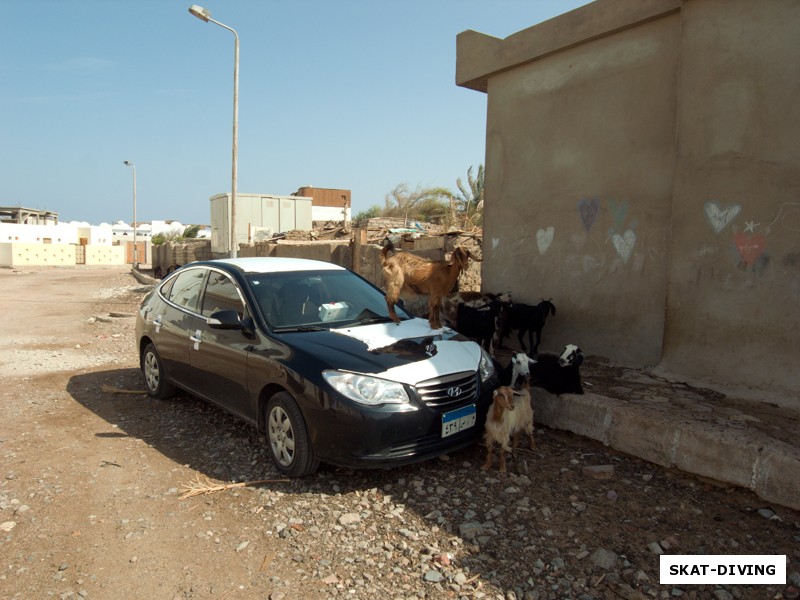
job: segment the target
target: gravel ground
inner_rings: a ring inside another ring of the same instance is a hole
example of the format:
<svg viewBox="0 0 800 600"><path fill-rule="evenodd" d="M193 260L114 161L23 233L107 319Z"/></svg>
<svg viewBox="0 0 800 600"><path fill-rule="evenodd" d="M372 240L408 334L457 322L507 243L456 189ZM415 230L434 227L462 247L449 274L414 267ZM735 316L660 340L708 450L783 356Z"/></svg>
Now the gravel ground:
<svg viewBox="0 0 800 600"><path fill-rule="evenodd" d="M13 310L20 294L40 294L41 301L26 302L36 326L15 322L2 335L0 410L0 598L255 598L284 599L351 598L632 599L655 598L767 599L800 597L800 513L770 505L745 490L724 487L621 454L585 438L541 427L536 430L536 450L521 448L505 475L480 469L486 450L479 445L420 465L385 471L353 471L324 466L305 480L284 481L270 463L264 440L246 425L184 394L161 402L133 392L144 388L134 352L132 314L146 289L125 272L37 270L14 273L0 271L0 309ZM787 554L787 585L673 586L659 584L659 554ZM75 289L63 298L52 291L55 284Z"/></svg>

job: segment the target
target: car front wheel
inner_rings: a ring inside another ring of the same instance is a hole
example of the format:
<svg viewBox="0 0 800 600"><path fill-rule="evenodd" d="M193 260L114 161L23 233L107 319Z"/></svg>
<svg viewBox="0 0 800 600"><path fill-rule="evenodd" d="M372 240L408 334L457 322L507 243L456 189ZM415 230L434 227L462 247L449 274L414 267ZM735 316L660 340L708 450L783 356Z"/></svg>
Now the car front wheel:
<svg viewBox="0 0 800 600"><path fill-rule="evenodd" d="M149 396L159 399L165 399L171 397L175 392L175 387L167 381L164 370L163 364L157 351L152 343L146 346L141 359L141 365L148 391Z"/></svg>
<svg viewBox="0 0 800 600"><path fill-rule="evenodd" d="M272 397L268 403L266 416L267 434L270 451L278 469L282 473L291 477L300 477L313 473L319 467L319 461L315 458L306 427L301 411L291 396L286 392L279 392Z"/></svg>

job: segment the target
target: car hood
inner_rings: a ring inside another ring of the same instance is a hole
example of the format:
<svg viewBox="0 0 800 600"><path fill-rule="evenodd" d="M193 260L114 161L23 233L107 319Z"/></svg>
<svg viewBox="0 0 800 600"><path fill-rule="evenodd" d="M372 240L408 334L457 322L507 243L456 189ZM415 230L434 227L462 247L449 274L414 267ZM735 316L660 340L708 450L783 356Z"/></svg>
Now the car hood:
<svg viewBox="0 0 800 600"><path fill-rule="evenodd" d="M411 385L433 378L460 372L477 370L482 352L479 346L448 328L433 330L424 319L410 319L398 323L385 323L348 327L299 335L292 340L292 346L322 358L334 369L364 373Z"/></svg>

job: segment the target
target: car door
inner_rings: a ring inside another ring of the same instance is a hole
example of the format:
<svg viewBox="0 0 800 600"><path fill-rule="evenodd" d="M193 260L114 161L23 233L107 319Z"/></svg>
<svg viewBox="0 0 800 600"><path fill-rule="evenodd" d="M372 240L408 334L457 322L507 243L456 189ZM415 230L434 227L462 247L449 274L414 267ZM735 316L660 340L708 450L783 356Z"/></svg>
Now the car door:
<svg viewBox="0 0 800 600"><path fill-rule="evenodd" d="M240 320L249 314L238 287L229 275L219 270L210 269L201 299L200 315L194 322L192 335L190 339L189 358L194 381L203 383L195 388L195 393L248 420L255 420L254 410L250 405L247 390L247 354L253 342L239 330L214 329L209 326L207 321L214 313L223 310L232 310L238 313Z"/></svg>
<svg viewBox="0 0 800 600"><path fill-rule="evenodd" d="M186 268L176 275L175 280L165 293L163 305L158 307L152 316L153 338L168 377L177 384L188 389L194 389L189 355L190 339L197 327L199 305L207 270L203 268Z"/></svg>

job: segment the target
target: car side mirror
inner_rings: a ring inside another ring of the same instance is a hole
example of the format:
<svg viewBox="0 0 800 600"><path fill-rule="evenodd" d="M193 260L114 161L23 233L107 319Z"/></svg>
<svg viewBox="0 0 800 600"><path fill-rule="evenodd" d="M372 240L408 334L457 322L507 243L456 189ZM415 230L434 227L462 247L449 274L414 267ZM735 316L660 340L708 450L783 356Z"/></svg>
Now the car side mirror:
<svg viewBox="0 0 800 600"><path fill-rule="evenodd" d="M213 329L228 330L238 330L242 329L242 322L237 311L233 310L222 310L214 313L209 317L207 319L208 326Z"/></svg>

